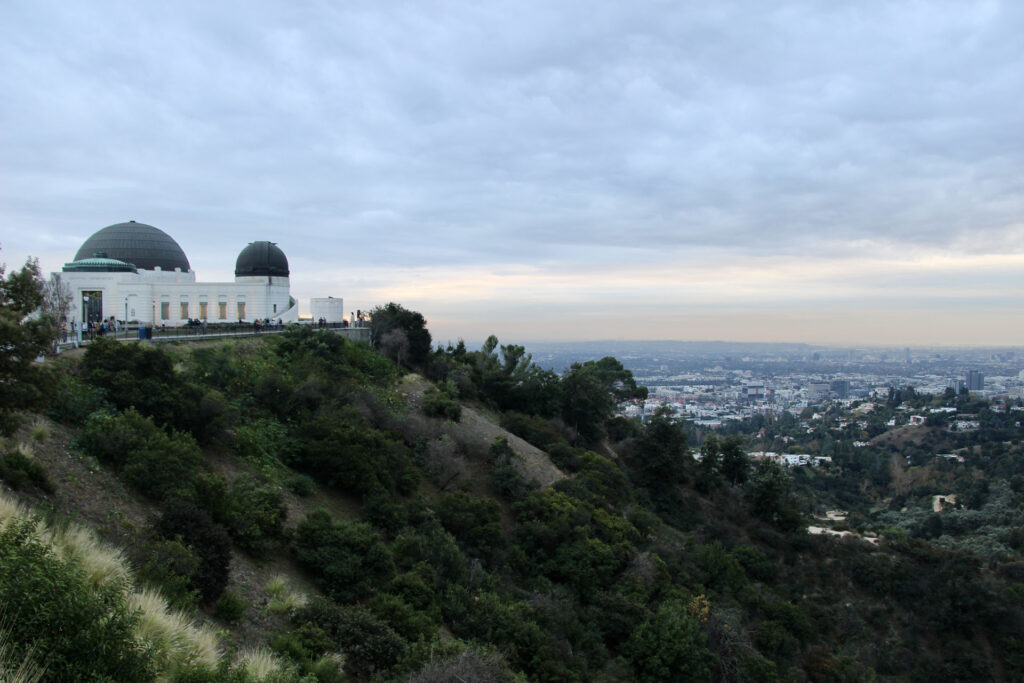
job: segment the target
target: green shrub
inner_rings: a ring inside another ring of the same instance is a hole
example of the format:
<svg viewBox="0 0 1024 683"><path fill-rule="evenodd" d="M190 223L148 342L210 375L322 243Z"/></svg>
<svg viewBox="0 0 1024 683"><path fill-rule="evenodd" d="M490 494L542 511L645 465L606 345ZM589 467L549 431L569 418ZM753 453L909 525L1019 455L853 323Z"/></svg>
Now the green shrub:
<svg viewBox="0 0 1024 683"><path fill-rule="evenodd" d="M386 622L400 635L408 641L426 640L437 631L437 626L431 616L418 610L406 602L399 596L386 593L377 593L369 602L370 609L378 616Z"/></svg>
<svg viewBox="0 0 1024 683"><path fill-rule="evenodd" d="M122 476L128 484L146 496L159 501L172 497L188 497L194 480L204 463L200 449L191 435L178 432L167 433L156 425L153 420L130 408L122 415L112 415L108 413L93 413L77 438L77 444L85 453L120 469Z"/></svg>
<svg viewBox="0 0 1024 683"><path fill-rule="evenodd" d="M367 523L332 520L327 512L319 510L311 513L298 526L295 537L296 557L300 563L315 573L318 586L335 600L346 602L366 596L377 586L389 580L394 573L394 566L391 553L376 530Z"/></svg>
<svg viewBox="0 0 1024 683"><path fill-rule="evenodd" d="M217 618L228 623L234 624L239 622L250 605L245 600L231 591L225 590L215 604L214 612Z"/></svg>
<svg viewBox="0 0 1024 683"><path fill-rule="evenodd" d="M389 626L364 607L356 605L340 606L325 599L317 599L298 611L293 618L293 623L301 625L309 623L321 629L335 646L345 653L345 671L352 676L360 678L381 677L398 662L403 655L407 643Z"/></svg>
<svg viewBox="0 0 1024 683"><path fill-rule="evenodd" d="M453 400L448 393L434 389L429 389L424 396L422 407L424 414L430 417L437 417L446 419L457 423L461 418L462 407L457 401Z"/></svg>
<svg viewBox="0 0 1024 683"><path fill-rule="evenodd" d="M6 482L12 489L19 490L26 482L47 493L54 493L56 488L44 466L32 458L23 450L19 448L0 454L0 479Z"/></svg>
<svg viewBox="0 0 1024 683"><path fill-rule="evenodd" d="M257 557L265 557L279 546L282 536L287 511L284 504L281 492L278 488L267 484L261 484L252 477L243 475L235 479L230 489L226 526L233 539L244 550Z"/></svg>
<svg viewBox="0 0 1024 683"><path fill-rule="evenodd" d="M163 513L154 525L155 530L166 539L177 539L199 557L200 565L190 581L190 587L199 591L203 603L212 604L220 597L228 581L231 559L231 543L230 538L224 528L214 523L207 513L191 504L172 502L165 506Z"/></svg>
<svg viewBox="0 0 1024 683"><path fill-rule="evenodd" d="M114 413L115 408L106 398L105 392L99 387L88 384L74 374L65 371L53 373L54 387L48 406L48 417L65 424L76 425L84 424L89 416L96 412Z"/></svg>
<svg viewBox="0 0 1024 683"><path fill-rule="evenodd" d="M502 543L502 535L500 525L500 506L494 499L476 497L464 492L441 493L435 501L434 508L443 527L459 540L460 545L467 554L478 557L490 557Z"/></svg>
<svg viewBox="0 0 1024 683"><path fill-rule="evenodd" d="M192 587L198 573L201 563L200 557L177 538L173 539L154 537L146 542L135 555L136 575L140 580L150 584L159 589L172 608L185 610L193 608L199 600L199 592Z"/></svg>
<svg viewBox="0 0 1024 683"><path fill-rule="evenodd" d="M10 657L17 662L28 655L45 664L47 679L66 681L104 680L147 681L155 677L153 653L149 645L134 638L138 616L128 607L126 584L117 581L93 587L83 569L73 560L61 560L35 537L37 522L14 520L0 528L0 604L3 608Z"/></svg>
<svg viewBox="0 0 1024 683"><path fill-rule="evenodd" d="M307 497L316 492L316 485L313 479L307 475L301 474L297 474L286 477L281 484L288 490L299 497Z"/></svg>

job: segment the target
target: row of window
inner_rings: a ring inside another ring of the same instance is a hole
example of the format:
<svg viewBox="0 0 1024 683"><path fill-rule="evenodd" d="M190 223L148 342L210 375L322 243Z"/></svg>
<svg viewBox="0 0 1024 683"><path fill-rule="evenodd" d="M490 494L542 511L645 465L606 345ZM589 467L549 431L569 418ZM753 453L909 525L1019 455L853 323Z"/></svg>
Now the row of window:
<svg viewBox="0 0 1024 683"><path fill-rule="evenodd" d="M188 301L180 301L179 320L187 320L191 318L190 305ZM209 320L209 302L200 300L197 318L203 320ZM160 320L170 320L171 302L163 300L160 304ZM228 303L220 300L217 304L217 320L227 320ZM237 301L237 319L241 320L246 318L246 303L243 301ZM272 309L275 315L278 311L278 306L275 302Z"/></svg>
<svg viewBox="0 0 1024 683"><path fill-rule="evenodd" d="M179 320L187 320L192 317L189 302L180 301ZM171 302L163 300L160 304L160 320L170 320ZM227 315L228 305L226 301L217 302L217 320L227 320ZM209 319L209 302L201 301L199 303L198 318L204 320ZM237 319L246 319L246 303L243 301L237 301ZM276 312L277 307L275 303L274 310Z"/></svg>

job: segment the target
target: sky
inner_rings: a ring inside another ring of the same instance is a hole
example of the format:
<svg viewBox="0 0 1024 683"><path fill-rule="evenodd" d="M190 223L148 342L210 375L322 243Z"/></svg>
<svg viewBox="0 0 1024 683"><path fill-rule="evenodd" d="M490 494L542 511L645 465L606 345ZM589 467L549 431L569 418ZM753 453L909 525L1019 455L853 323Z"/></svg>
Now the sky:
<svg viewBox="0 0 1024 683"><path fill-rule="evenodd" d="M482 339L493 332L505 343L615 339L770 341L871 345L1022 345L1024 332L1024 2L1010 1L562 1L270 2L5 0L0 6L0 260L10 269L35 256L45 272L58 271L92 232L129 219L157 226L179 241L200 281L231 281L236 254L254 239L275 241L289 257L293 297L341 296L348 312L394 301L424 314L435 341Z"/></svg>

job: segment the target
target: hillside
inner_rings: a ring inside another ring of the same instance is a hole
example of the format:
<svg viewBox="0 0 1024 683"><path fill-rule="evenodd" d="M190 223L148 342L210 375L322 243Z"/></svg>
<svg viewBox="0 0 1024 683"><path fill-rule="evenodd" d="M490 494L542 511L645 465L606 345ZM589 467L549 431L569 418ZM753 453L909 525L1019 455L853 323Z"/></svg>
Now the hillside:
<svg viewBox="0 0 1024 683"><path fill-rule="evenodd" d="M125 582L90 581L74 567L84 556L58 548L47 555L11 521L0 522L0 600L17 607L6 615L7 662L35 661L53 679L107 670L84 649L73 657L48 635L58 626L28 614L58 615L45 593L28 590L25 577L59 574L68 586L118 606L122 635L109 634L91 612L75 616L74 632L102 633L131 668L105 674L113 680L241 681L246 680L552 680L1018 680L1023 672L1024 564L997 554L988 559L902 530L903 518L877 530L880 540L807 534L808 522L844 531L855 519L812 520L811 513L837 495L856 495L831 472L788 472L773 463L748 461L738 438L707 439L695 461L683 427L660 411L643 424L615 416L617 404L646 395L614 358L577 364L560 375L536 367L520 347L489 340L482 349L389 347L382 352L304 327L274 339L154 348L106 341L39 367L40 399L1 449L0 474L7 498L29 503L53 524L85 525L123 553ZM141 635L155 617L130 614L143 589L159 591L178 616L173 634L199 624L204 650L163 646L177 637ZM885 458L929 442L929 430L921 428L875 441ZM1021 507L1011 490L996 489L986 519ZM401 310L391 309L401 326L422 324ZM31 605L11 600L30 591Z"/></svg>

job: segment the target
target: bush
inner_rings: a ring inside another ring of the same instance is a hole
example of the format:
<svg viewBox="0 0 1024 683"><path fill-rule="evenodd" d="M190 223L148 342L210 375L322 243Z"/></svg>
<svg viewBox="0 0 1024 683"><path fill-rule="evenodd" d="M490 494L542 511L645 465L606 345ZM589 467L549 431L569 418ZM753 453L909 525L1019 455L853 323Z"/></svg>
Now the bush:
<svg viewBox="0 0 1024 683"><path fill-rule="evenodd" d="M365 608L357 605L343 607L322 598L297 611L292 622L299 625L309 623L321 629L335 646L345 653L345 671L353 676L361 678L382 677L404 654L406 643L393 629Z"/></svg>
<svg viewBox="0 0 1024 683"><path fill-rule="evenodd" d="M77 439L77 444L84 452L120 469L122 476L129 485L148 497L160 501L172 497L188 497L193 481L204 463L201 452L193 437L187 434L176 432L167 433L155 425L153 421L130 408L122 415L115 416L108 413L96 413L91 416Z"/></svg>
<svg viewBox="0 0 1024 683"><path fill-rule="evenodd" d="M136 575L140 580L153 585L164 595L170 606L176 609L192 609L198 601L200 594L192 586L201 564L200 557L178 539L168 539L156 537L146 542L135 557Z"/></svg>
<svg viewBox="0 0 1024 683"><path fill-rule="evenodd" d="M446 419L457 423L461 419L462 406L451 397L448 393L434 389L430 389L424 396L422 408L425 415L432 417L437 417Z"/></svg>
<svg viewBox="0 0 1024 683"><path fill-rule="evenodd" d="M233 624L239 622L247 609L249 605L245 600L231 591L225 590L215 604L215 614L218 619Z"/></svg>
<svg viewBox="0 0 1024 683"><path fill-rule="evenodd" d="M280 490L275 487L257 482L254 478L244 475L235 479L230 490L226 526L233 539L243 550L257 557L265 557L279 546L282 536L287 512Z"/></svg>
<svg viewBox="0 0 1024 683"><path fill-rule="evenodd" d="M4 480L14 490L20 489L26 482L47 493L53 493L57 490L44 466L32 459L23 449L19 448L5 452L0 457L0 479Z"/></svg>
<svg viewBox="0 0 1024 683"><path fill-rule="evenodd" d="M390 551L374 528L365 523L332 520L327 512L320 510L310 513L297 527L295 540L297 561L315 573L317 582L322 590L339 602L346 602L364 597L373 591L374 587L388 581L394 573L394 565Z"/></svg>
<svg viewBox="0 0 1024 683"><path fill-rule="evenodd" d="M301 474L295 474L285 478L282 484L286 489L297 496L305 498L316 492L316 485L313 479L307 475Z"/></svg>
<svg viewBox="0 0 1024 683"><path fill-rule="evenodd" d="M502 535L500 525L500 506L494 499L476 497L464 492L441 493L437 498L434 507L442 526L459 540L460 545L467 554L478 557L490 557L502 544Z"/></svg>
<svg viewBox="0 0 1024 683"><path fill-rule="evenodd" d="M94 587L88 580L84 570L73 560L60 559L36 538L36 521L11 521L0 529L0 603L3 607L9 655L15 662L29 656L45 662L47 679L67 681L106 680L149 681L155 677L153 653L149 645L135 638L135 629L139 619L127 603L127 585L117 581Z"/></svg>
<svg viewBox="0 0 1024 683"><path fill-rule="evenodd" d="M97 412L113 413L115 408L106 398L105 392L101 388L88 384L69 372L53 372L54 388L52 397L48 404L48 416L64 424L83 425L91 414Z"/></svg>
<svg viewBox="0 0 1024 683"><path fill-rule="evenodd" d="M199 557L200 565L190 581L190 587L198 591L204 604L212 604L219 598L227 585L231 560L231 543L230 538L224 528L214 523L206 512L190 504L172 502L166 506L161 516L154 525L157 532L166 539L178 540Z"/></svg>

